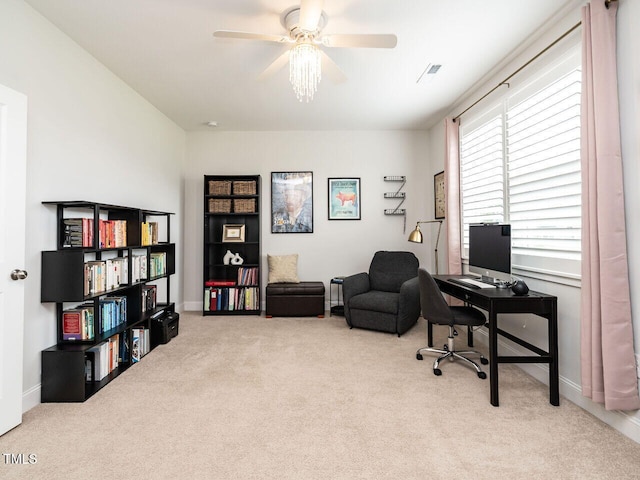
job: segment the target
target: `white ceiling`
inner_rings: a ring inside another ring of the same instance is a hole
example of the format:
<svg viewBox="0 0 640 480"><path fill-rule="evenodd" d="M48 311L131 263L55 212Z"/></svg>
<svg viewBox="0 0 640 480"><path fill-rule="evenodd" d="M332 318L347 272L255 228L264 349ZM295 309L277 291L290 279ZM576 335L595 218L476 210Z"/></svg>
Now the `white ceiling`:
<svg viewBox="0 0 640 480"><path fill-rule="evenodd" d="M299 103L288 81L288 67L262 82L256 77L287 48L279 44L254 41L213 38L214 30L232 30L276 34L286 33L280 21L280 13L297 4L300 0L25 0L32 6L186 131L208 128L205 122L216 121L222 130L344 130L415 129L426 128L448 111L456 100L499 62L574 0L326 0L323 7L329 19L323 33L393 33L398 37L396 49L365 49L325 48L326 52L348 77L346 83L334 84L324 77L312 103ZM444 65L430 82L415 82L429 63Z"/></svg>

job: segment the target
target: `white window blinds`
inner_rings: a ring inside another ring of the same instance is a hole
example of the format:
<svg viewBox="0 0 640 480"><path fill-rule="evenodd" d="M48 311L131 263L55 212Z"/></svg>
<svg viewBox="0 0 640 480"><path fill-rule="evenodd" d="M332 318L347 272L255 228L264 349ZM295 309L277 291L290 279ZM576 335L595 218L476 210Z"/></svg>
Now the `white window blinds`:
<svg viewBox="0 0 640 480"><path fill-rule="evenodd" d="M578 278L580 271L581 186L580 175L580 103L581 79L579 50L575 49L557 62L518 87L511 87L497 105L461 123L461 175L463 238L464 252L468 251L468 224L482 222L503 222L512 224L512 260L513 268Z"/></svg>

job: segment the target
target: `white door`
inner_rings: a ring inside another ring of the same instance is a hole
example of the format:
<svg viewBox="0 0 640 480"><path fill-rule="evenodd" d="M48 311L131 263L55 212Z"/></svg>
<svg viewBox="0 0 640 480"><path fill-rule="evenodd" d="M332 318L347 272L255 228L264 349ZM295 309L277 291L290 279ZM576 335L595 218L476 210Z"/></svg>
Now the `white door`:
<svg viewBox="0 0 640 480"><path fill-rule="evenodd" d="M24 300L25 224L26 152L27 111L27 99L25 95L0 85L0 435L20 424L22 420L22 393Z"/></svg>

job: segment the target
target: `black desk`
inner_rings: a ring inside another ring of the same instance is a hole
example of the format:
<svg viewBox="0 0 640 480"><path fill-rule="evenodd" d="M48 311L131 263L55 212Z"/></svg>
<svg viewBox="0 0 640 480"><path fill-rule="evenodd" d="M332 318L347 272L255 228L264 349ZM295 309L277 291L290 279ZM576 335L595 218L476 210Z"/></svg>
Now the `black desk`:
<svg viewBox="0 0 640 480"><path fill-rule="evenodd" d="M510 289L487 288L475 289L446 281L452 278L465 278L459 275L435 275L434 279L442 292L488 312L488 320L485 326L489 329L490 398L492 406L499 406L498 383L498 363L549 363L549 377L550 403L555 406L559 405L558 341L557 332L557 297L537 292L530 291L528 295L520 296L515 295ZM541 349L509 333L498 328L498 315L508 313L529 313L548 319L548 352ZM524 347L537 355L533 356L498 356L498 334Z"/></svg>

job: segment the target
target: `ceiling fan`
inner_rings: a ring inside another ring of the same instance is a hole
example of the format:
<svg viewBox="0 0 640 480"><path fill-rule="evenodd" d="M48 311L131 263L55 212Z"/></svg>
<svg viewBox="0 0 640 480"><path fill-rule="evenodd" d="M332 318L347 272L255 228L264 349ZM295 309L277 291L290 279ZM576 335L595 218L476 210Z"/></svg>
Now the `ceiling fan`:
<svg viewBox="0 0 640 480"><path fill-rule="evenodd" d="M323 71L336 82L342 82L347 78L334 61L323 51L320 47L341 48L395 48L398 38L392 34L337 34L323 35L322 31L328 20L323 8L324 0L301 0L300 6L291 7L282 13L281 22L289 33L283 34L265 34L225 30L214 31L214 37L245 39L279 43L292 45L289 49L279 57L258 77L264 79L276 72L288 62L290 66L290 81L299 101L312 100Z"/></svg>

